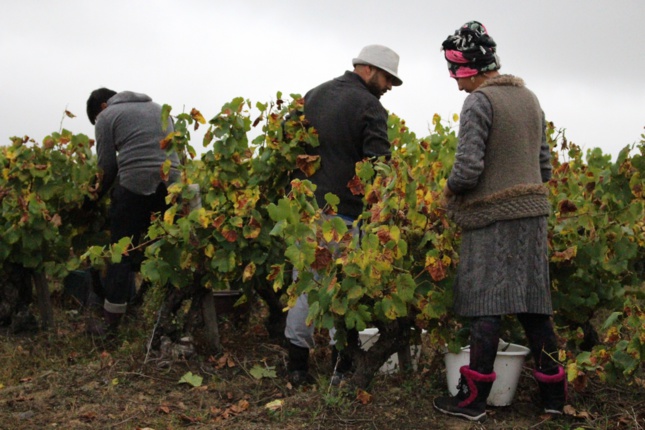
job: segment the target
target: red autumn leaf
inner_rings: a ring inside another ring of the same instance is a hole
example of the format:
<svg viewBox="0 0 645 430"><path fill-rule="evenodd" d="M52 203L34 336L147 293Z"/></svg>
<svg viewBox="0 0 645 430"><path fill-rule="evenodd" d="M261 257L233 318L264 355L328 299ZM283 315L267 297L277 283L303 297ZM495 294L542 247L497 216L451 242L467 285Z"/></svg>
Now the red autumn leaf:
<svg viewBox="0 0 645 430"><path fill-rule="evenodd" d="M318 246L315 252L315 259L311 266L315 270L319 270L329 266L332 260L332 256L330 251L326 248Z"/></svg>
<svg viewBox="0 0 645 430"><path fill-rule="evenodd" d="M558 203L558 209L561 214L564 214L573 212L577 211L577 207L574 203L567 199L566 199Z"/></svg>
<svg viewBox="0 0 645 430"><path fill-rule="evenodd" d="M353 195L362 195L365 193L365 189L358 176L354 176L348 183L347 185Z"/></svg>
<svg viewBox="0 0 645 430"><path fill-rule="evenodd" d="M555 169L553 173L554 175L558 175L562 174L563 175L568 173L570 169L569 163L565 162L566 163L563 163Z"/></svg>
<svg viewBox="0 0 645 430"><path fill-rule="evenodd" d="M43 144L44 148L49 149L53 148L55 146L55 142L51 137L47 137L43 142Z"/></svg>
<svg viewBox="0 0 645 430"><path fill-rule="evenodd" d="M308 177L312 176L316 171L320 156L306 155L298 155L296 161L296 166Z"/></svg>
<svg viewBox="0 0 645 430"><path fill-rule="evenodd" d="M438 282L446 278L446 273L445 266L441 260L437 260L433 265L426 267L426 269L429 273L434 281Z"/></svg>
<svg viewBox="0 0 645 430"><path fill-rule="evenodd" d="M213 227L217 229L219 229L224 222L225 222L226 218L224 215L220 215L220 216L213 220Z"/></svg>
<svg viewBox="0 0 645 430"><path fill-rule="evenodd" d="M170 135L160 141L160 148L165 151L172 140L172 136Z"/></svg>
<svg viewBox="0 0 645 430"><path fill-rule="evenodd" d="M227 242L233 243L237 241L238 235L236 231L227 226L226 226L222 229L221 233Z"/></svg>
<svg viewBox="0 0 645 430"><path fill-rule="evenodd" d="M385 244L389 242L392 238L390 232L386 229L380 229L377 233L379 240L382 244Z"/></svg>
<svg viewBox="0 0 645 430"><path fill-rule="evenodd" d="M379 200L379 196L378 192L374 189L372 189L368 194L366 197L366 199L367 203L372 204L374 204L378 202Z"/></svg>

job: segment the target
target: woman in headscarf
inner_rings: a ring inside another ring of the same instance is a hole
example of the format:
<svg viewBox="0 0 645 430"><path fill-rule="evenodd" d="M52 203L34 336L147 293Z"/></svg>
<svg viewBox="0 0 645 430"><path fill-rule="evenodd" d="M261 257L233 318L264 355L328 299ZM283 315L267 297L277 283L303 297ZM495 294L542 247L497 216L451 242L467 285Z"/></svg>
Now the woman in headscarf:
<svg viewBox="0 0 645 430"><path fill-rule="evenodd" d="M487 398L496 376L493 370L500 335L502 315L516 314L525 331L535 363L534 375L539 385L545 412L561 414L566 398L566 382L564 370L558 361L558 346L551 319L552 312L547 251L547 217L550 210L545 184L551 177L550 152L546 141L544 116L538 100L519 77L499 73L500 63L495 43L481 23L472 21L465 24L443 42L443 49L451 77L455 79L460 90L468 92L460 116L459 139L454 165L444 190L449 213L462 230L462 237L457 279L454 288L454 310L459 315L470 318L470 363L460 369L461 377L457 397L438 397L433 404L439 411L477 421L485 419Z"/></svg>

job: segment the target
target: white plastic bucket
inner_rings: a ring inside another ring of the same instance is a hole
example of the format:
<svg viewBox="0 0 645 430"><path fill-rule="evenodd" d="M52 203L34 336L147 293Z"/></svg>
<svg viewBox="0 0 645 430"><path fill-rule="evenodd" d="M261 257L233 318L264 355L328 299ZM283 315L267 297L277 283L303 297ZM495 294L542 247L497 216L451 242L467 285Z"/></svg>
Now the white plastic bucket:
<svg viewBox="0 0 645 430"><path fill-rule="evenodd" d="M358 333L361 344L361 348L364 350L368 350L371 346L375 344L379 336L378 328L368 328ZM387 361L383 364L379 370L380 373L390 374L396 372L399 368L398 354L396 353L390 356ZM421 349L420 345L411 345L410 350L413 369L416 369ZM423 329L422 334L427 333Z"/></svg>
<svg viewBox="0 0 645 430"><path fill-rule="evenodd" d="M506 406L512 404L525 358L531 350L523 346L505 342L500 340L496 359L494 363L494 371L497 375L487 400L487 404L493 406ZM469 364L469 358L470 350L468 346L463 348L459 354L450 353L446 353L444 357L447 373L447 382L450 393L454 396L458 393L457 387L461 375L459 371L460 367Z"/></svg>

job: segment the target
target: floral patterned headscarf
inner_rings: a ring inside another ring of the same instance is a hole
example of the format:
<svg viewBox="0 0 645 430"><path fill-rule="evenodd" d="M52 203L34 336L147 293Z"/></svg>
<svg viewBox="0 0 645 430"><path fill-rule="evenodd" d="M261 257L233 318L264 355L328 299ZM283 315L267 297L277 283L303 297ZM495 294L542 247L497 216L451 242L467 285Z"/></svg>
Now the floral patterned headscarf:
<svg viewBox="0 0 645 430"><path fill-rule="evenodd" d="M489 36L485 27L480 23L476 21L470 21L457 30L443 42L442 47L447 61L451 78L464 78L474 76L480 73L488 71L498 70L501 66L500 60L496 53L496 42Z"/></svg>

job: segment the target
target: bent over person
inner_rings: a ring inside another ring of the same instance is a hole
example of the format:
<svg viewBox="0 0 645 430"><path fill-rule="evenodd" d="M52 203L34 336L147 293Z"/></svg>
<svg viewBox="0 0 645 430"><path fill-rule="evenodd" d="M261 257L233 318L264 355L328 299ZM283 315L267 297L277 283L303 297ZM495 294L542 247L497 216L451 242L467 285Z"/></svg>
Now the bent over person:
<svg viewBox="0 0 645 430"><path fill-rule="evenodd" d="M352 193L348 185L355 175L355 164L361 160L387 155L391 152L387 131L387 113L379 101L380 97L395 86L403 84L398 75L399 55L390 48L380 45L370 45L363 48L359 54L352 62L354 69L307 92L304 98L304 112L307 119L318 133L319 146L307 149L309 154L320 156L320 168L308 179L317 186L315 195L319 208L326 206L325 195L330 192L339 197L338 214L352 230L353 223L363 211L363 197ZM289 343L288 371L291 382L298 385L307 379L309 350L313 345L314 326L307 326L308 300L306 295L302 295L288 312L285 335ZM350 367L349 360L342 360L337 369L336 382ZM305 175L298 172L294 177L304 179ZM334 347L333 361L336 362L337 351Z"/></svg>
<svg viewBox="0 0 645 430"><path fill-rule="evenodd" d="M550 151L546 141L546 124L538 99L517 76L499 74L500 62L496 52L496 44L481 23L471 20L442 42L451 77L457 82L458 89L469 93L462 108L455 161L444 191L449 211L462 231L460 258L454 290L454 309L457 314L471 319L469 365L461 368L459 391L456 397L441 397L434 400L434 405L439 411L471 420L484 420L486 413L486 401L496 376L493 370L499 342L502 314L516 314L525 331L535 364L534 375L538 383L545 412L562 414L566 396L566 382L564 369L558 361L558 346L551 319L552 310L547 249L547 217L550 211L547 188L543 185L551 176Z"/></svg>
<svg viewBox="0 0 645 430"><path fill-rule="evenodd" d="M168 156L159 143L174 129L171 121L164 130L161 119L162 107L145 94L126 91L118 93L105 87L92 92L87 102L87 112L90 122L95 125L96 149L102 177L99 190L99 199L111 190L109 216L110 240L113 244L125 237L130 237L134 246L139 243L140 237L146 233L151 221L150 214L166 210L167 185L179 179L179 160L176 152ZM122 262L110 264L107 270L104 287L103 324L92 320L86 329L90 334L103 335L114 334L125 311L130 295L134 272L132 255L123 256ZM162 166L168 157L172 163L169 178L163 178Z"/></svg>

